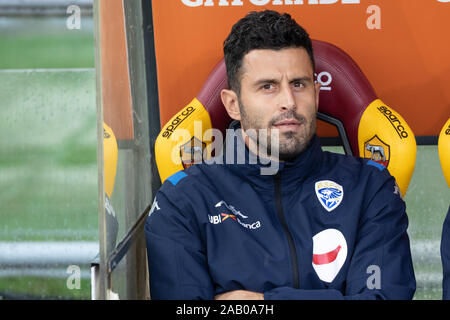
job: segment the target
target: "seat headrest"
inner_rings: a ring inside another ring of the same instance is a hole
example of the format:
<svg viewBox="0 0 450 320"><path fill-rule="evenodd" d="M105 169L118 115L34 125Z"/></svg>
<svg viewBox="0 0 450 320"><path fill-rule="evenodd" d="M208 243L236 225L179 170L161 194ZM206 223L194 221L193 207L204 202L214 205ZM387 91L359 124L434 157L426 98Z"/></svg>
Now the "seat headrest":
<svg viewBox="0 0 450 320"><path fill-rule="evenodd" d="M357 65L350 56L340 49L332 44L317 40L312 40L314 55L316 66L316 74L319 82L326 85L321 90L319 106L319 112L325 115L341 121L345 129L351 148L352 155L358 155L358 145L357 134L359 121L364 110L360 106L367 106L376 99L376 94L368 80ZM221 90L228 89L225 61L222 59L211 72L204 85L197 96L197 98L203 105L210 115L213 129L214 127L224 132L231 120L223 106L220 95Z"/></svg>

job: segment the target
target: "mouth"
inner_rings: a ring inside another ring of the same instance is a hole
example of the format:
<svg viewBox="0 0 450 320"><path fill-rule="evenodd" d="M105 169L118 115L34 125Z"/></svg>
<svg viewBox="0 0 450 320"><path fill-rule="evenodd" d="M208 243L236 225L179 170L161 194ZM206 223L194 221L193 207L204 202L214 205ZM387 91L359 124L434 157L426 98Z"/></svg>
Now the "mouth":
<svg viewBox="0 0 450 320"><path fill-rule="evenodd" d="M297 120L293 119L284 119L286 120L279 121L273 124L273 127L280 130L285 131L297 131L301 124L302 123Z"/></svg>

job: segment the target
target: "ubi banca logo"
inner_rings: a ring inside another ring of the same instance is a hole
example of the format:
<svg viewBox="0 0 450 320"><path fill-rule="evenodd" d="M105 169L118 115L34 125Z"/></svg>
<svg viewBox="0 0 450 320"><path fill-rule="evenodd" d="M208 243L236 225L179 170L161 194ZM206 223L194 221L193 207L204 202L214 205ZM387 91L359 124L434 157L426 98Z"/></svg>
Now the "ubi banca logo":
<svg viewBox="0 0 450 320"><path fill-rule="evenodd" d="M253 230L257 229L261 227L260 221L253 222L249 222L246 220L249 217L243 214L233 206L228 204L223 200L218 202L215 206L215 208L219 208L221 214L210 216L212 215L208 215L209 222L215 225L223 223L228 220L229 221L234 221L242 226L247 229Z"/></svg>

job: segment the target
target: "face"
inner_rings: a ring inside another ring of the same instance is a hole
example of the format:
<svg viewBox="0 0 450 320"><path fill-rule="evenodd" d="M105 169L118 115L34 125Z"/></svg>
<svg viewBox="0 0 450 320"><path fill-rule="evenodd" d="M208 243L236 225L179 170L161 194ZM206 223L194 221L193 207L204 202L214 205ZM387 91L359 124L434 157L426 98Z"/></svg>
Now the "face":
<svg viewBox="0 0 450 320"><path fill-rule="evenodd" d="M256 139L250 135L246 141L250 148L250 144L266 151L273 150L279 154L279 160L289 160L294 158L302 152L308 145L316 130L316 116L319 98L320 84L315 84L312 65L309 56L304 48L289 48L278 50L253 50L244 57L241 72L241 87L240 96L235 95L235 100L231 91L228 101L222 94L222 99L232 119L240 120L244 132L249 129L267 129L267 139ZM274 130L278 130L279 138L278 149L270 143L270 136L274 134ZM228 108L225 99L229 103Z"/></svg>

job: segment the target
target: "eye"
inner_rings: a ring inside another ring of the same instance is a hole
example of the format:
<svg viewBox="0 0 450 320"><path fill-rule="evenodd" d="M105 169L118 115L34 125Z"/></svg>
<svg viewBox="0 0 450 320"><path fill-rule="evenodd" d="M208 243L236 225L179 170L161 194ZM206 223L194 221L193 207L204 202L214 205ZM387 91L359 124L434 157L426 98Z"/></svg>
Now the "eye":
<svg viewBox="0 0 450 320"><path fill-rule="evenodd" d="M293 81L293 86L296 88L301 88L305 87L304 83L300 81L295 81L294 83Z"/></svg>
<svg viewBox="0 0 450 320"><path fill-rule="evenodd" d="M274 87L273 83L267 83L263 85L262 88L262 89L266 90L270 90L274 88Z"/></svg>

